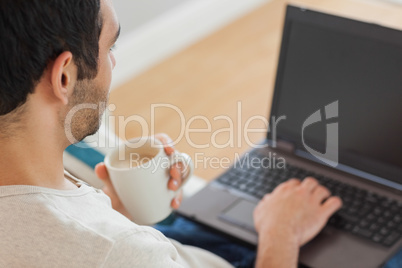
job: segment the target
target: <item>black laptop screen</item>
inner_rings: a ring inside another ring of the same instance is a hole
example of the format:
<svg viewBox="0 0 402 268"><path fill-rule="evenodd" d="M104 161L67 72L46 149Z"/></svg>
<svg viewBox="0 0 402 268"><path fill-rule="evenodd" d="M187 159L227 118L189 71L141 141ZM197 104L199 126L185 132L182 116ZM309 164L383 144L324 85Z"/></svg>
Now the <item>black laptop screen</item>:
<svg viewBox="0 0 402 268"><path fill-rule="evenodd" d="M271 116L286 116L285 120L279 121L276 127L276 138L292 142L300 154L325 163L314 155L320 155L337 161L339 167L362 172L402 184L402 32L378 26L304 10L288 7ZM324 154L330 150L334 151L335 147L337 156ZM274 139L272 131L267 135L270 140ZM326 135L331 131L337 135Z"/></svg>

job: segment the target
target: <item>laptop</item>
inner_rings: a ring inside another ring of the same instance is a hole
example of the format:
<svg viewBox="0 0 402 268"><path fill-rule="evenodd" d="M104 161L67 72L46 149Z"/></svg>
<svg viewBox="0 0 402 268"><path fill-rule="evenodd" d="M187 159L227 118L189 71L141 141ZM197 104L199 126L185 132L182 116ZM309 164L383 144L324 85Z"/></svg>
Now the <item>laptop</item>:
<svg viewBox="0 0 402 268"><path fill-rule="evenodd" d="M257 246L257 234L254 228L252 213L260 199L281 183L293 177L302 179L312 175L322 184L329 188L333 195L340 196L344 203L342 209L333 216L320 234L301 249L299 260L301 264L310 267L381 267L402 245L402 39L402 32L397 30L292 6L288 6L285 21L269 126L266 140L235 161L234 165L196 194L182 203L179 214L252 246Z"/></svg>

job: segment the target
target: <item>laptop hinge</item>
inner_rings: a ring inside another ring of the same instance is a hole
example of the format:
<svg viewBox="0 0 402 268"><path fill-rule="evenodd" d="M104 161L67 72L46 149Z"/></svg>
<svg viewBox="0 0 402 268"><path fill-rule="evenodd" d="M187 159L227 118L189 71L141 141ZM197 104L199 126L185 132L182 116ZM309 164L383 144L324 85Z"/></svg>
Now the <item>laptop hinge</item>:
<svg viewBox="0 0 402 268"><path fill-rule="evenodd" d="M281 140L277 140L276 143L272 143L273 147L279 150L289 153L294 153L295 149L295 145L292 143L287 141Z"/></svg>

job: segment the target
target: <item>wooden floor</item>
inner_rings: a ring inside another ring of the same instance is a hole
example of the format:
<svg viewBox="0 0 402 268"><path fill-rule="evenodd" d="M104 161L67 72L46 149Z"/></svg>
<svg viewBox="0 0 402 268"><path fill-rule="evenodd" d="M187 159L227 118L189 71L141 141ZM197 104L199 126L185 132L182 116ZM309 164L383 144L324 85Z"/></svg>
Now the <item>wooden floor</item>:
<svg viewBox="0 0 402 268"><path fill-rule="evenodd" d="M117 135L124 139L151 134L151 126L156 133L163 132L169 134L173 140L178 140L176 148L191 155L197 167L195 174L210 181L223 171L236 158L236 154L242 153L265 136L266 125L262 118L268 118L272 96L286 3L282 0L273 0L267 4L196 44L154 67L111 93L110 102L116 105L115 115L128 120L129 116L137 115L144 119L143 124L135 116L126 126L117 120ZM348 0L298 0L291 3L330 13L382 24L396 28L402 29L402 6L383 1L369 0L352 1ZM255 132L245 135L243 130L248 119L252 120L247 129L258 128L260 133ZM154 120L151 120L152 104L164 106L154 109ZM202 129L205 131L197 133L186 132L185 130ZM229 133L229 128L234 130Z"/></svg>

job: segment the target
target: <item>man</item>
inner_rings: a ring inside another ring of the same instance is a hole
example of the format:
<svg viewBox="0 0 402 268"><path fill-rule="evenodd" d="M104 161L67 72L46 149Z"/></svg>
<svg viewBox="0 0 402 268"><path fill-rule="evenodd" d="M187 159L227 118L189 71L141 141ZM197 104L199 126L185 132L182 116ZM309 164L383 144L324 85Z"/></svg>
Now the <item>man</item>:
<svg viewBox="0 0 402 268"><path fill-rule="evenodd" d="M65 148L70 145L71 137L66 136L65 128L70 129L74 138L78 141L98 130L100 122L99 111L91 109L83 109L76 113L69 124L65 125L67 113L79 104L97 104L107 101L112 71L116 63L112 51L119 33L119 27L111 0L0 0L0 220L0 267L232 267L227 261L202 249L183 245L167 238L153 228L137 225L129 220L130 216L121 204L111 184L104 164L97 165L96 172L106 185L104 189L111 199L101 191L88 187L64 172L62 155ZM256 267L296 267L299 247L311 240L323 227L330 216L341 207L341 200L336 197L331 197L329 191L312 178L301 181L293 179L279 186L276 190L261 201L254 213L255 223L260 238L256 263ZM173 167L167 186L174 191L179 187L181 179L179 167ZM169 139L164 135L158 135L166 145L165 151L170 155L174 150L168 145ZM172 200L172 208L180 206L180 196Z"/></svg>

